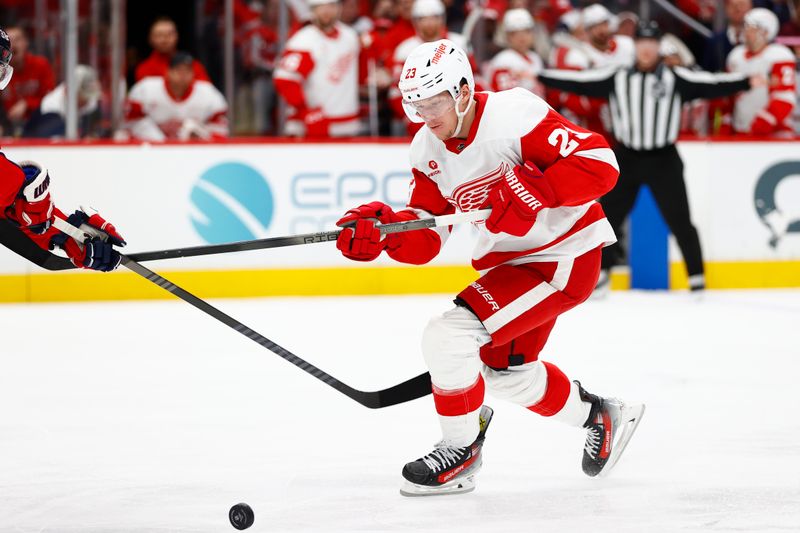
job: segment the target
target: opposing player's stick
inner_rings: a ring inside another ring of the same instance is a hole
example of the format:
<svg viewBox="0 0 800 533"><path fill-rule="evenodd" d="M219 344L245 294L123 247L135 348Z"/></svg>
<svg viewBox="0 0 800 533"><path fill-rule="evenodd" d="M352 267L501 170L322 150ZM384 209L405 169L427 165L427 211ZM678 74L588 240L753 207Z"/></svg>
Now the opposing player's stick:
<svg viewBox="0 0 800 533"><path fill-rule="evenodd" d="M342 230L331 231L220 244L135 253L127 255L132 261L143 262L154 260L207 255L326 242L335 241ZM76 268L69 260L41 249L10 222L0 219L0 243L40 267L51 271L67 270ZM443 226L466 222L473 222L485 219L491 210L479 210L470 212L422 219L412 221L386 224L378 226L383 234L396 233Z"/></svg>
<svg viewBox="0 0 800 533"><path fill-rule="evenodd" d="M310 374L348 397L369 408L374 409L386 407L410 401L431 394L430 376L427 372L392 387L377 391L364 391L358 390L344 383L282 347L203 300L152 271L127 256L122 255L122 265L200 310ZM55 227L82 244L87 237L87 233L57 217L54 223Z"/></svg>
<svg viewBox="0 0 800 533"><path fill-rule="evenodd" d="M218 254L224 253L291 246L335 241L343 229L331 231L270 238L230 243L163 250L130 254L128 257L139 262L155 260ZM378 225L381 234L392 234L429 228L447 226L465 222L473 222L486 219L491 211L488 209L420 219L405 222L401 222Z"/></svg>

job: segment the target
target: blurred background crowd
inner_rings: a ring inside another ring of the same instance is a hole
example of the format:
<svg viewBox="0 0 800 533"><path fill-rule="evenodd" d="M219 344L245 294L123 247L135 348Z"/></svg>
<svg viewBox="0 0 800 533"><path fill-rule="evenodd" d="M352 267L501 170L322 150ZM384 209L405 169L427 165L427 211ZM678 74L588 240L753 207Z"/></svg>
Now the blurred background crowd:
<svg viewBox="0 0 800 533"><path fill-rule="evenodd" d="M641 20L656 20L663 31L660 49L665 64L697 70L762 74L770 81L766 90L784 95L778 105L768 99L760 124L737 124L731 118L741 96L685 105L681 129L686 136L740 135L785 138L800 132L795 83L800 53L800 0L610 0L603 2L553 0L186 0L165 2L112 0L0 0L0 22L11 42L14 75L7 89L0 94L0 136L7 138L97 138L156 141L223 138L233 136L284 136L317 138L367 136L406 136L415 132L401 108L396 86L405 59L418 43L449 38L470 52L479 91L521 87L535 92L575 122L604 132L603 102L549 90L537 81L537 74L546 68L580 70L633 65L635 29ZM747 31L746 16L754 7L771 11L770 17L759 16L757 31Z"/></svg>

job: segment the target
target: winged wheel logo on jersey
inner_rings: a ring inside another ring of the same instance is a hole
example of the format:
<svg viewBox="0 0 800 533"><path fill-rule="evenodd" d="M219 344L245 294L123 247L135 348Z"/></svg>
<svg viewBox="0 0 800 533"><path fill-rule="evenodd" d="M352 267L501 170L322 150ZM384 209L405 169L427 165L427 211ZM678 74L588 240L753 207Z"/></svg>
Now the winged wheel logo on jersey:
<svg viewBox="0 0 800 533"><path fill-rule="evenodd" d="M456 206L463 212L473 211L479 209L487 199L490 189L506 174L511 171L510 165L503 161L497 168L482 176L460 185L454 189L451 196L446 199L451 203Z"/></svg>

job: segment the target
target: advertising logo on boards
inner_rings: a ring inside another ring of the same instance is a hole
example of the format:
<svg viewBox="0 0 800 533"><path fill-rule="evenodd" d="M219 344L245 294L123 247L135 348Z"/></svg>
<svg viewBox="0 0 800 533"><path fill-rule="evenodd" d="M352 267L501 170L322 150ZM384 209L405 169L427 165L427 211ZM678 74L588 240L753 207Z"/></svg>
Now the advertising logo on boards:
<svg viewBox="0 0 800 533"><path fill-rule="evenodd" d="M796 194L779 193L779 189L789 189L788 179L793 177L797 180L794 184L800 183L800 161L784 161L771 166L761 175L756 184L754 195L755 208L759 216L771 233L768 243L772 248L776 248L783 237L790 233L800 233L800 203ZM793 218L789 215L793 212Z"/></svg>
<svg viewBox="0 0 800 533"><path fill-rule="evenodd" d="M274 212L274 195L265 177L251 166L238 162L226 162L214 165L201 174L191 191L190 197L192 209L191 220L192 226L207 243L214 244L236 241L257 239L266 237Z"/></svg>

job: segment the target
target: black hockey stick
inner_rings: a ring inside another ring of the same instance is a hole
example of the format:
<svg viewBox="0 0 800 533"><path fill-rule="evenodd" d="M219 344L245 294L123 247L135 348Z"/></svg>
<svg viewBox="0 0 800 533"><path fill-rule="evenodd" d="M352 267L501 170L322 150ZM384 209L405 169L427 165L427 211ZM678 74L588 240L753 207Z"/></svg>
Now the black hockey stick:
<svg viewBox="0 0 800 533"><path fill-rule="evenodd" d="M198 297L143 266L128 256L122 255L122 265L226 325L291 363L364 406L373 409L386 407L410 401L427 395L432 392L429 372L389 388L373 392L357 390L342 382L287 350ZM55 225L58 229L74 238L79 242L83 242L85 235L81 230L56 217Z"/></svg>
<svg viewBox="0 0 800 533"><path fill-rule="evenodd" d="M0 243L9 249L33 263L42 268L53 271L67 270L76 268L70 260L56 255L42 249L30 239L16 226L8 220L0 220Z"/></svg>
<svg viewBox="0 0 800 533"><path fill-rule="evenodd" d="M244 251L335 241L342 230L270 238L213 245L208 245L128 254L129 259L139 262ZM53 271L74 269L76 268L69 260L41 249L21 232L18 227L5 220L0 220L0 243L42 268ZM397 233L473 221L482 220L488 216L489 209L422 219L406 222L385 224L378 227L383 234Z"/></svg>
<svg viewBox="0 0 800 533"><path fill-rule="evenodd" d="M156 260L207 255L300 245L336 241L342 229L330 231L261 239L221 244L209 245L135 253L127 256L131 259L140 262ZM390 234L451 225L464 222L471 222L485 219L491 211L488 209L420 219L404 222L384 224L378 226L382 234Z"/></svg>
<svg viewBox="0 0 800 533"><path fill-rule="evenodd" d="M427 372L402 383L386 389L372 392L357 390L342 382L287 350L196 296L143 266L129 257L123 256L122 265L207 314L281 357L357 402L371 409L383 408L423 397L431 393L430 376Z"/></svg>

